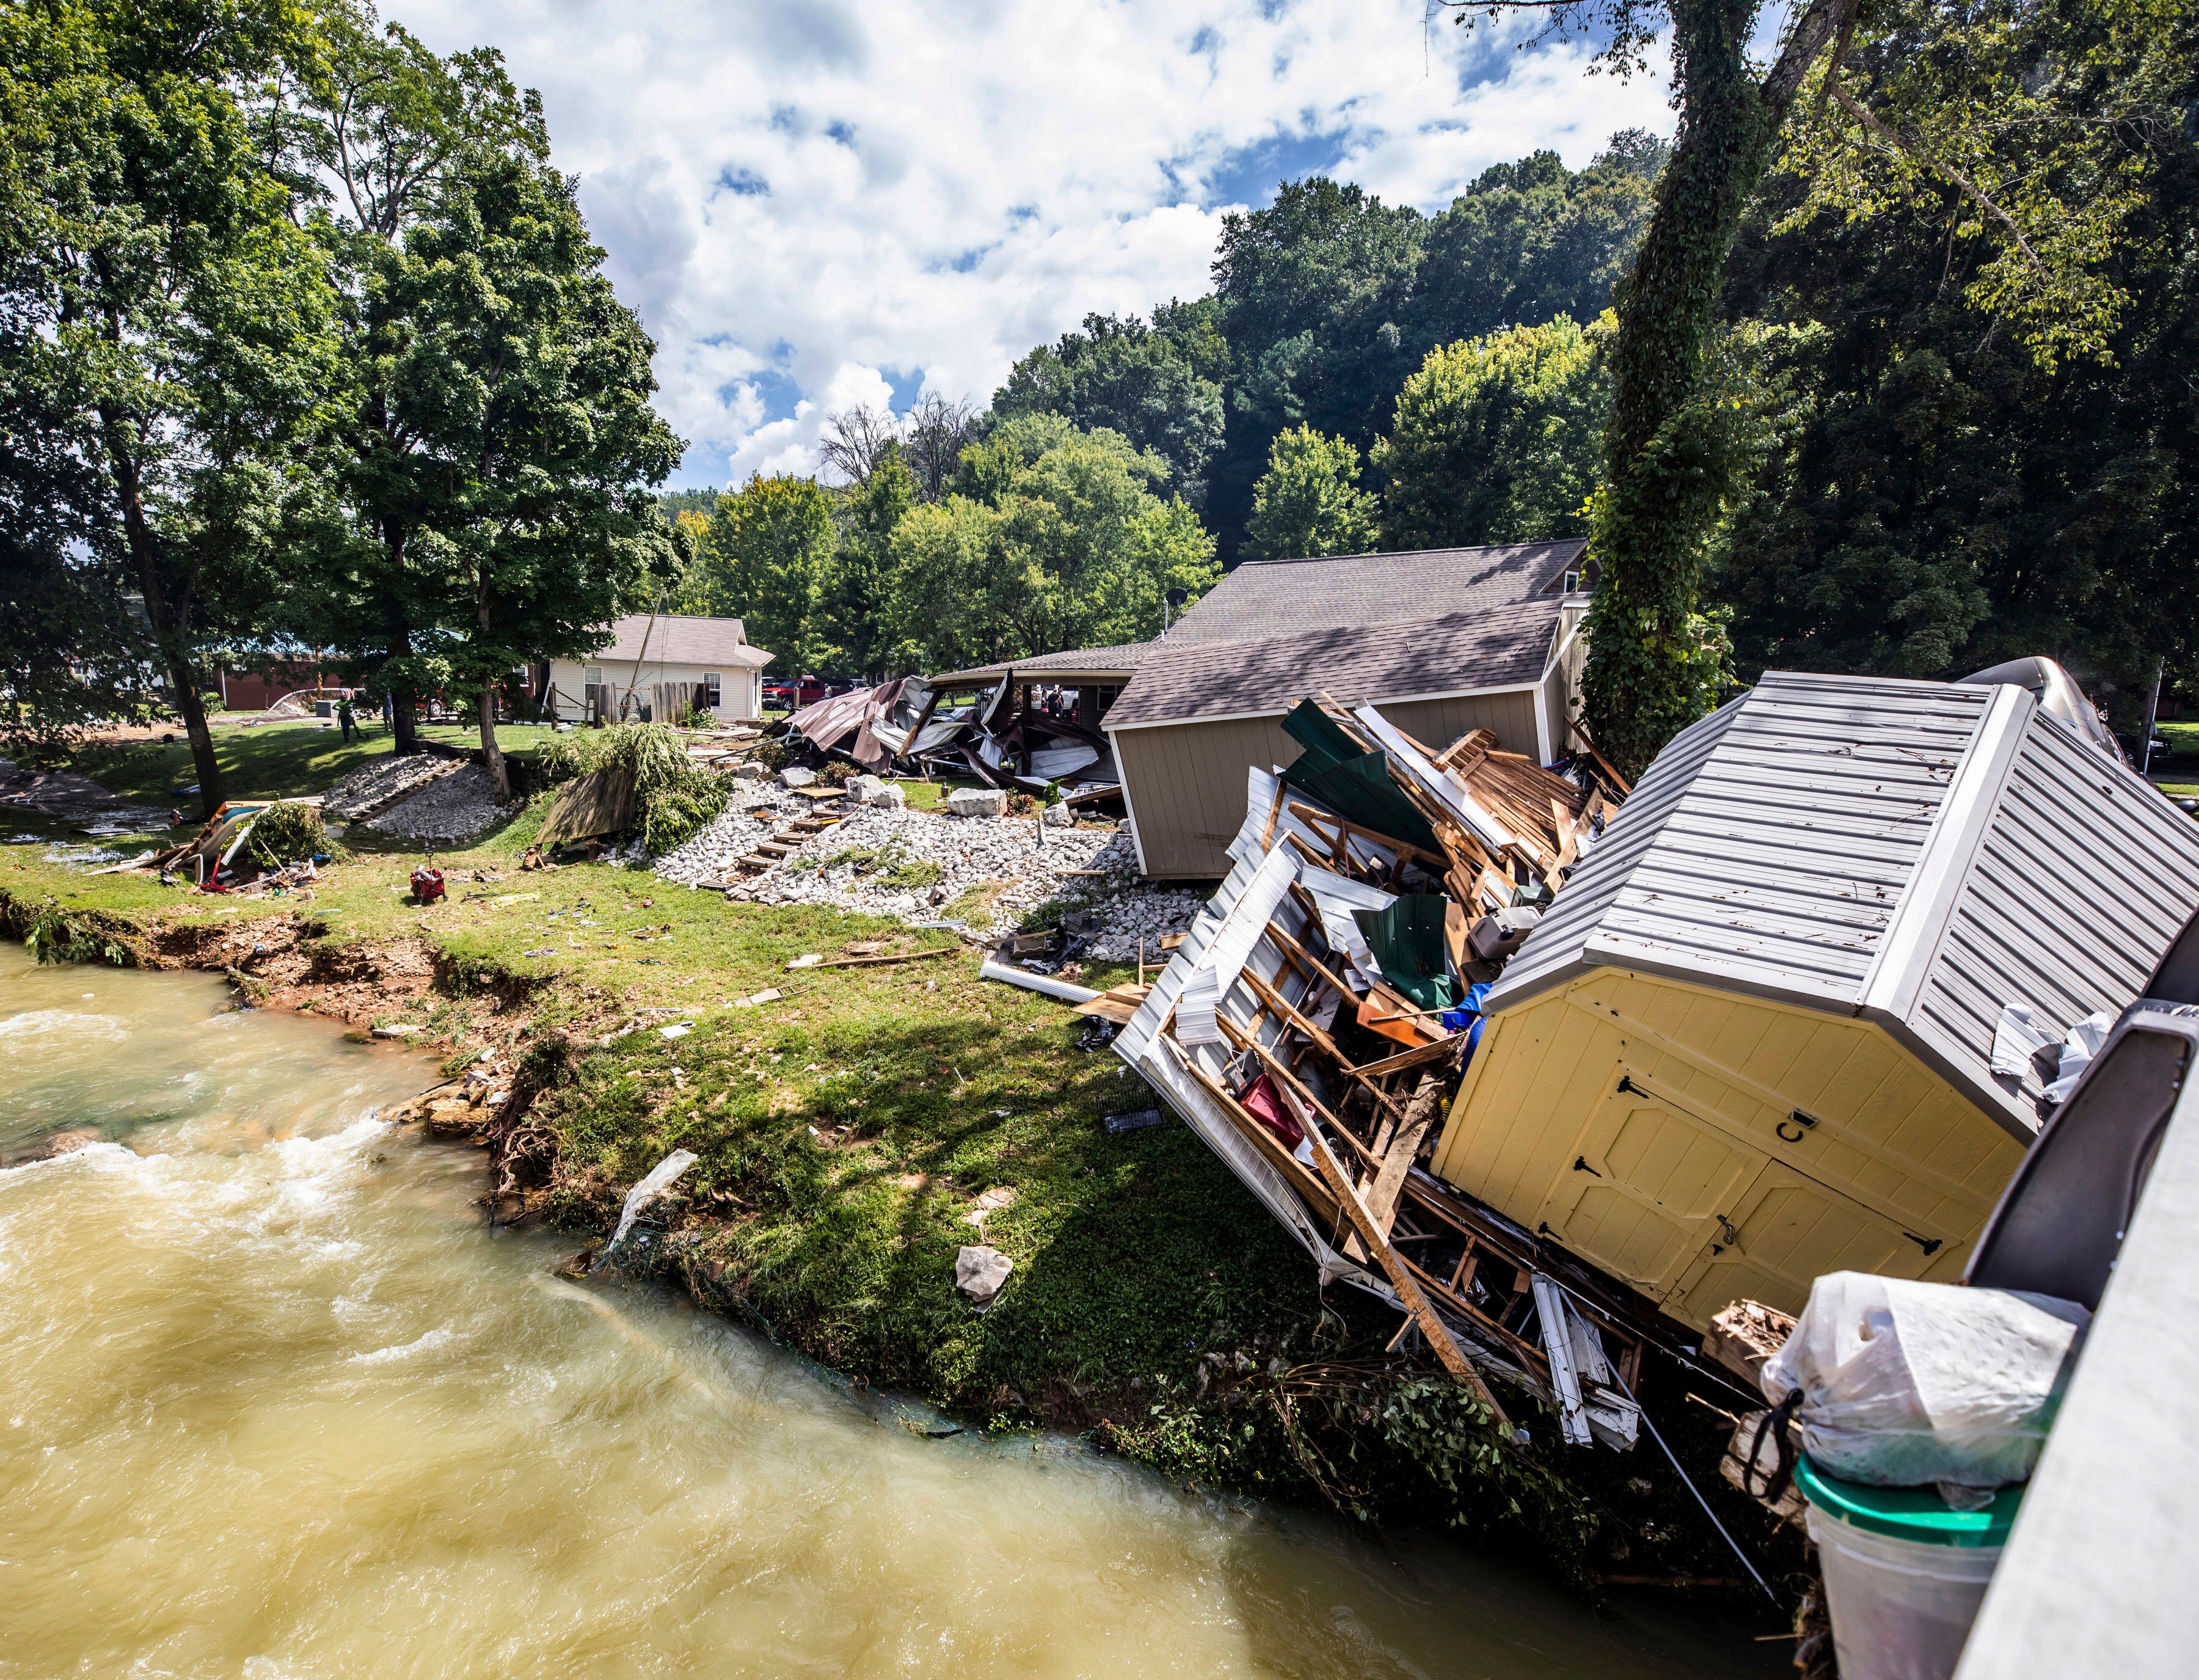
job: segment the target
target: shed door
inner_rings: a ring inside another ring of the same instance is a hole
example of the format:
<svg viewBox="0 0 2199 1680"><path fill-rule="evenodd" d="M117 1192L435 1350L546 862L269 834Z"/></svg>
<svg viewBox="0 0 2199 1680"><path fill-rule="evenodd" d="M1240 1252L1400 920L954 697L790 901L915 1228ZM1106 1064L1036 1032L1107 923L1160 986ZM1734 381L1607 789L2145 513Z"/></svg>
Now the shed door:
<svg viewBox="0 0 2199 1680"><path fill-rule="evenodd" d="M1660 1301L1709 1239L1720 1234L1716 1216L1729 1210L1766 1163L1763 1153L1722 1129L1638 1087L1623 1064L1614 1069L1604 1094L1577 1140L1572 1160L1561 1169L1538 1216L1556 1241Z"/></svg>
<svg viewBox="0 0 2199 1680"><path fill-rule="evenodd" d="M1918 1277L1944 1248L1946 1233L1909 1228L1755 1146L1735 1123L1642 1088L1622 1063L1579 1139L1574 1159L1553 1187L1540 1216L1555 1240L1689 1318L1703 1319L1743 1296L1799 1313L1816 1275L1843 1269Z"/></svg>

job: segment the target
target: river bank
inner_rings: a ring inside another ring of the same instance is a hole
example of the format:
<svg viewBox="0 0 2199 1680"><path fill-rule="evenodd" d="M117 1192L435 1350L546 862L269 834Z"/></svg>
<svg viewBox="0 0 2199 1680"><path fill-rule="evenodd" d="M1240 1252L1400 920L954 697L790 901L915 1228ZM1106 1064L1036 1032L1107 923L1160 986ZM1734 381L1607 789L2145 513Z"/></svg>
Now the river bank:
<svg viewBox="0 0 2199 1680"><path fill-rule="evenodd" d="M1101 1117L1150 1101L1110 1055L1076 1048L1082 1022L1047 1000L980 981L964 952L894 965L788 971L793 959L883 940L888 951L944 948L953 936L817 907L736 904L609 865L522 873L515 866L533 820L524 815L470 853L444 859L451 900L423 910L403 895L411 855L365 851L332 867L306 896L234 901L82 871L82 855L49 847L0 852L0 930L82 958L224 972L250 1001L335 1020L355 1034L400 1032L477 1101L445 1102L436 1129L477 1134L493 1158L479 1185L501 1219L566 1232L572 1248L607 1231L626 1187L675 1147L701 1158L651 1219L664 1228L663 1269L698 1300L872 1387L917 1392L982 1429L1065 1429L1199 1486L1256 1490L1391 1522L1445 1522L1528 1555L1591 1595L1603 1575L1724 1580L1735 1567L1661 1460L1537 1447L1497 1454L1455 1389L1385 1347L1395 1321L1346 1290L1324 1298L1302 1255L1192 1135L1175 1125L1109 1136ZM980 1315L954 1288L956 1250L981 1240L1016 1262L1000 1302ZM1676 1444L1714 1496L1719 1421ZM1694 1595L1742 1608L1741 1595L1716 1587Z"/></svg>
<svg viewBox="0 0 2199 1680"><path fill-rule="evenodd" d="M479 1152L373 1117L435 1070L420 1054L276 1010L236 1011L217 976L35 963L0 948L0 1142L55 1126L90 1135L73 1152L0 1176L0 1368L9 1372L0 1439L0 1601L9 1607L0 1674L730 1673L1420 1676L1466 1671L1514 1680L1773 1672L1764 1646L1653 1601L1590 1611L1537 1574L1431 1534L1397 1548L1321 1514L1183 1487L1061 1433L971 1430L932 1409L855 1385L647 1280L560 1281L551 1269L570 1238L484 1220Z"/></svg>

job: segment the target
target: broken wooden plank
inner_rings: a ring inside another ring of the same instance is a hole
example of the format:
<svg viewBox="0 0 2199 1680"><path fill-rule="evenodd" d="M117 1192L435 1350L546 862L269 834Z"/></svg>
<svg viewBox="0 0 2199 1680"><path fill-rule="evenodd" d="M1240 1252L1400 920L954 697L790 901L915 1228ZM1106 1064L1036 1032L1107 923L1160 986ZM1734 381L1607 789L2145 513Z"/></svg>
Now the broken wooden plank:
<svg viewBox="0 0 2199 1680"><path fill-rule="evenodd" d="M956 944L903 953L843 958L809 965L814 968L833 968L864 965L884 965L958 954L963 948Z"/></svg>

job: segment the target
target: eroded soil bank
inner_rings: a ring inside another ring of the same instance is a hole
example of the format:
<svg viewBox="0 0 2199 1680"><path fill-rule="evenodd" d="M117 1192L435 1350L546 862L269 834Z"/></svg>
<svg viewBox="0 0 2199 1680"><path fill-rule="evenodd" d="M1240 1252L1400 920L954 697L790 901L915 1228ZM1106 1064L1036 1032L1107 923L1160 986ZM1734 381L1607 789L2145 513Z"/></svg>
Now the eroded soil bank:
<svg viewBox="0 0 2199 1680"><path fill-rule="evenodd" d="M518 872L516 833L445 865L450 901L423 908L404 894L409 857L367 854L337 864L303 897L228 901L29 857L0 871L0 930L97 968L120 961L219 973L266 1011L318 1015L357 1036L401 1030L437 1088L409 1111L432 1135L470 1140L481 1216L571 1251L601 1240L627 1188L675 1147L700 1158L652 1213L657 1271L703 1304L870 1388L919 1395L982 1429L1057 1428L1153 1467L1176 1484L1257 1492L1403 1525L1449 1526L1534 1560L1589 1598L1678 1591L1713 1617L1759 1613L1732 1588L1601 1588L1601 1576L1725 1582L1741 1572L1660 1456L1566 1451L1524 1397L1516 1409L1536 1437L1526 1452L1500 1451L1458 1391L1420 1362L1385 1350L1395 1320L1347 1290L1324 1298L1302 1254L1187 1129L1172 1124L1111 1137L1100 1119L1152 1100L1057 1004L983 981L953 935L811 906L738 905L610 866ZM1716 1482L1723 1418L1668 1394L1674 1445L1769 1576L1795 1568L1757 1511ZM1016 1263L1000 1301L981 1314L954 1290L956 1251L982 1240ZM853 943L925 956L895 965L789 971L798 955L834 956Z"/></svg>

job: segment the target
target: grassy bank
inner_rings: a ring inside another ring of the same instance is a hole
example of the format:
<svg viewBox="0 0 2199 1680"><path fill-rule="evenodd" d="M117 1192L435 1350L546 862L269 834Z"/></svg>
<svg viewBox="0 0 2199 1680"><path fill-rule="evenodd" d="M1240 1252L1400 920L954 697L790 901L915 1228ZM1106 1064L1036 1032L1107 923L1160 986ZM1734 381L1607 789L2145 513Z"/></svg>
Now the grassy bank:
<svg viewBox="0 0 2199 1680"><path fill-rule="evenodd" d="M481 1055L516 1073L530 1106L499 1141L532 1212L592 1241L608 1230L626 1187L675 1147L700 1158L664 1205L660 1263L701 1299L866 1382L916 1391L983 1427L1070 1427L1185 1481L1269 1492L1403 1521L1446 1521L1535 1550L1584 1587L1601 1571L1723 1577L1735 1567L1660 1460L1560 1450L1537 1406L1514 1397L1538 1444L1524 1455L1500 1450L1458 1391L1408 1357L1384 1352L1397 1320L1350 1289L1322 1293L1307 1257L1191 1132L1174 1122L1111 1138L1101 1117L1155 1100L1110 1053L1077 1047L1086 1023L1052 1000L977 979L977 957L944 934L817 907L735 904L611 865L521 872L516 860L541 820L539 801L466 854L440 855L451 897L423 908L404 895L411 855L364 849L339 861L306 895L244 901L161 887L144 876L90 876L38 844L0 849L0 928L20 938L37 926L73 954L230 968L251 996L366 1026L409 1025L452 1073ZM953 1286L957 1250L982 1240L1016 1263L999 1302L980 1314ZM889 952L945 951L893 965L788 969L794 958L874 942ZM1706 1415L1682 1451L1711 1484L1720 1426ZM1764 1525L1736 1499L1729 1525Z"/></svg>

